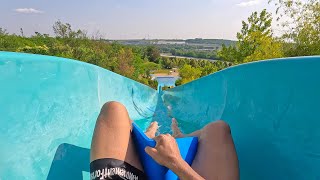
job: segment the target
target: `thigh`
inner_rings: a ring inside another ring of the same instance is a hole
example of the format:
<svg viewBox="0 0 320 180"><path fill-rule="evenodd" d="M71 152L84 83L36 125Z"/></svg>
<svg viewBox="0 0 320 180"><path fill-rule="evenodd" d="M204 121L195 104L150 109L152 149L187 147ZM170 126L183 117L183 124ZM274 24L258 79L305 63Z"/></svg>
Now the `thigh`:
<svg viewBox="0 0 320 180"><path fill-rule="evenodd" d="M192 164L192 168L200 175L206 179L224 179L228 180L239 179L239 174L238 161L234 144L231 135L230 130L228 125L222 121L218 121L208 125L201 130L199 134L199 139L198 150L194 160Z"/></svg>
<svg viewBox="0 0 320 180"><path fill-rule="evenodd" d="M143 170L137 154L135 150L133 142L131 136L131 128L132 124L127 111L125 107L121 104L116 102L107 102L102 108L97 120L94 131L92 139L90 155L90 162L91 162L97 159L108 158L112 158L124 161L141 170Z"/></svg>

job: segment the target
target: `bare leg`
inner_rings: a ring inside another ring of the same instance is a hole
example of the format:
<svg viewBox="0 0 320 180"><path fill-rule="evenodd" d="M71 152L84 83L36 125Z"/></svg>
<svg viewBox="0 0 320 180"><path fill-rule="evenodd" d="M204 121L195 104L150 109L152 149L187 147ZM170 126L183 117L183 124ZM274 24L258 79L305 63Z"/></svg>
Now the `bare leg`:
<svg viewBox="0 0 320 180"><path fill-rule="evenodd" d="M91 147L90 158L90 162L91 162L97 159L108 158L112 158L124 161L141 170L143 169L136 152L134 146L131 136L131 131L132 125L126 109L123 105L117 102L109 102L104 104L98 117L93 135Z"/></svg>
<svg viewBox="0 0 320 180"><path fill-rule="evenodd" d="M173 133L173 135L172 136L176 138L189 137L200 137L201 133L201 130L195 131L190 134L183 134L180 129L179 130L178 124L175 118L172 118L172 122L171 126Z"/></svg>
<svg viewBox="0 0 320 180"><path fill-rule="evenodd" d="M183 135L180 131L175 120L172 121L172 127L174 134L178 134L179 137L192 136L197 136L199 139L198 150L194 160L191 167L200 175L206 179L213 179L232 180L239 179L239 172L238 161L233 141L231 135L229 126L223 121L217 121L209 124L202 129L188 135Z"/></svg>

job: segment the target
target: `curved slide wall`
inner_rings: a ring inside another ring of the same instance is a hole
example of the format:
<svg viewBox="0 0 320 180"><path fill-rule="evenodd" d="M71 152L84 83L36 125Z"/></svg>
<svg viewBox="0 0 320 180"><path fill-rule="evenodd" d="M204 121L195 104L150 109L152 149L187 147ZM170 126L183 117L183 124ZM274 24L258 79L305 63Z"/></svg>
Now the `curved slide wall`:
<svg viewBox="0 0 320 180"><path fill-rule="evenodd" d="M0 97L0 140L1 144L0 153L0 179L78 179L89 179L89 151L94 125L103 102L115 100L124 104L127 108L131 118L135 120L143 119L148 122L148 117L152 117L156 107L158 92L146 86L99 67L84 63L67 59L45 56L15 53L0 52L0 78L1 90Z"/></svg>
<svg viewBox="0 0 320 180"><path fill-rule="evenodd" d="M212 121L223 119L229 123L236 146L239 158L241 179L320 179L320 173L320 104L320 57L300 57L294 58L263 61L238 66L224 70L168 91L162 96L165 104L171 108L171 115L177 118L184 127L185 133L202 127Z"/></svg>

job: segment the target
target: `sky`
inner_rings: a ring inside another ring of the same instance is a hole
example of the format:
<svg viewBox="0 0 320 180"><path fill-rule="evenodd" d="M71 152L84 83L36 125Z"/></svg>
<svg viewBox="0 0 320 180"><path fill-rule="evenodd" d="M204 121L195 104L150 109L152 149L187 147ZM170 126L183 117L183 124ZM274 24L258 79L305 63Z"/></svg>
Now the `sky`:
<svg viewBox="0 0 320 180"><path fill-rule="evenodd" d="M181 39L195 38L228 39L236 40L236 34L241 28L241 21L247 19L252 12L267 9L271 12L274 12L274 7L268 4L268 0L89 0L1 0L0 13L0 27L7 29L8 32L13 33L20 34L20 28L22 28L25 35L28 36L33 35L35 31L42 33L46 33L53 35L52 25L58 20L65 22L70 23L74 29L83 29L87 31L89 35L98 35L108 39Z"/></svg>

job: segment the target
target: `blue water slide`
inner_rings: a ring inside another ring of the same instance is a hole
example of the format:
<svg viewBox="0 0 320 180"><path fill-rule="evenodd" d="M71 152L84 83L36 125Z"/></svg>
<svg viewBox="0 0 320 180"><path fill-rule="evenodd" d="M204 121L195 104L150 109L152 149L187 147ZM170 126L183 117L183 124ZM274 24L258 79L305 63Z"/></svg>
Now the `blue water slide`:
<svg viewBox="0 0 320 180"><path fill-rule="evenodd" d="M240 164L240 171L241 179L320 179L320 118L319 114L320 90L320 57L302 57L264 61L236 66L216 73L179 87L165 91L157 91L134 81L99 67L73 60L55 57L18 53L0 52L0 179L89 179L89 153L90 143L96 118L102 105L107 101L119 101L127 107L130 116L141 129L145 129L151 121L157 120L161 124L160 131L164 133L170 132L171 117L176 117L182 129L186 133L196 130L215 120L223 119L230 124Z"/></svg>

